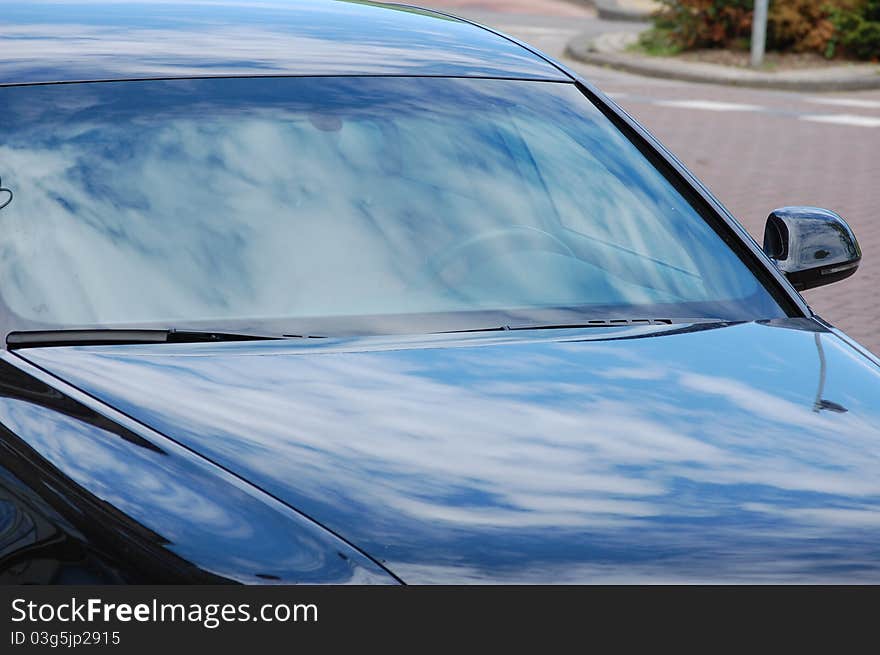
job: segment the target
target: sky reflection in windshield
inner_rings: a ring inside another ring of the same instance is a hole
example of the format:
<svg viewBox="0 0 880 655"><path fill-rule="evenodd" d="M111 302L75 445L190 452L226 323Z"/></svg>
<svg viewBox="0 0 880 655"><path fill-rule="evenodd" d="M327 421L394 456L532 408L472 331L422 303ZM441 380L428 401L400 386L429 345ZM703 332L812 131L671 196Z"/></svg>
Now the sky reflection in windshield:
<svg viewBox="0 0 880 655"><path fill-rule="evenodd" d="M214 322L332 316L406 314L543 307L671 307L671 315L698 315L688 303L717 303L711 316L742 318L777 317L781 312L744 266L697 214L572 85L492 80L370 79L211 80L102 84L0 90L7 109L0 135L0 176L16 197L3 211L4 232L0 244L3 300L22 321L62 326Z"/></svg>

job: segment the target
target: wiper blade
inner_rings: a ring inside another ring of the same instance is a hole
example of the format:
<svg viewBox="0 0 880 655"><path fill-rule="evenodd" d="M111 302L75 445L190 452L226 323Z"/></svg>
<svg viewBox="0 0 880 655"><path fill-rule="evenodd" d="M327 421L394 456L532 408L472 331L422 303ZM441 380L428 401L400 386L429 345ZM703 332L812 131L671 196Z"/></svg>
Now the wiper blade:
<svg viewBox="0 0 880 655"><path fill-rule="evenodd" d="M169 343L187 343L281 339L283 336L271 336L255 334L169 329L114 329L69 329L10 332L6 339L8 349L55 346Z"/></svg>
<svg viewBox="0 0 880 655"><path fill-rule="evenodd" d="M515 324L449 331L442 332L447 334L462 333L531 330L570 329L637 326L656 325L693 324L710 324L727 323L724 319L712 318L656 318L644 319L623 318L619 319L592 319L592 320L556 323Z"/></svg>
<svg viewBox="0 0 880 655"><path fill-rule="evenodd" d="M506 327L510 330L564 329L574 329L594 327L616 327L658 325L688 324L705 323L720 323L725 321L715 318L651 318L647 319L629 318L622 318L618 319L595 319L582 322L570 322L555 324L535 324L513 325Z"/></svg>

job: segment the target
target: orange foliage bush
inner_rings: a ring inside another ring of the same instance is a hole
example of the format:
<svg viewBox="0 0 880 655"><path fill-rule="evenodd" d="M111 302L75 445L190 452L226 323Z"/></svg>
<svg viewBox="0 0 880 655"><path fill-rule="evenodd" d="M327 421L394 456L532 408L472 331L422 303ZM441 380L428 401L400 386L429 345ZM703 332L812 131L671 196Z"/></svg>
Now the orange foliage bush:
<svg viewBox="0 0 880 655"><path fill-rule="evenodd" d="M842 49L845 53L862 58L875 58L880 55L880 0L770 0L767 34L767 46L769 50L796 52L814 52L830 57ZM750 39L754 5L754 0L660 0L661 8L655 17L655 25L664 32L671 43L681 49L716 48L747 48Z"/></svg>

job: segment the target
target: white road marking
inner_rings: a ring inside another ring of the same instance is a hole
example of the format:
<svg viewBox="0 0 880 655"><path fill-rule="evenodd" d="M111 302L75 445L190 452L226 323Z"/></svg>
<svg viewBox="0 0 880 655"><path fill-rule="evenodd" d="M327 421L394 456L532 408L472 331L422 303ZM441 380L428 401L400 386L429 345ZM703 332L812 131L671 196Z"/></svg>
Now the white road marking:
<svg viewBox="0 0 880 655"><path fill-rule="evenodd" d="M835 106L840 106L855 107L869 109L880 109L880 100L872 100L852 98L806 98L807 102Z"/></svg>
<svg viewBox="0 0 880 655"><path fill-rule="evenodd" d="M764 111L763 107L756 105L722 102L706 100L662 100L652 103L661 106L691 109L728 112L733 111L745 111L749 112Z"/></svg>
<svg viewBox="0 0 880 655"><path fill-rule="evenodd" d="M872 128L880 127L880 117L843 113L839 114L819 113L811 113L799 111L775 109L758 105L739 103L732 103L701 99L679 100L670 99L666 100L636 95L624 92L606 91L607 95L615 99L658 106L677 108L727 112L756 112L814 122ZM806 98L811 102L841 101L865 103L871 103L875 102L862 99L830 98ZM880 100L876 103L880 108Z"/></svg>
<svg viewBox="0 0 880 655"><path fill-rule="evenodd" d="M818 114L814 115L805 115L798 117L802 120L816 122L866 127L880 127L880 118L863 116L848 114Z"/></svg>
<svg viewBox="0 0 880 655"><path fill-rule="evenodd" d="M579 33L577 29L565 29L553 27L534 26L518 24L516 25L502 25L492 28L504 33L515 35L517 34L547 36L568 36Z"/></svg>

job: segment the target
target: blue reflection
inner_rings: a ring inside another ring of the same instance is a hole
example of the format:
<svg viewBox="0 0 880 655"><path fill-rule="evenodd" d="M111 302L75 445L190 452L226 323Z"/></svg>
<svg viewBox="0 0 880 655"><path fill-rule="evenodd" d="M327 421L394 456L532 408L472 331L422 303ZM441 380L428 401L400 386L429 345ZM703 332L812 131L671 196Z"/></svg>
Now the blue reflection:
<svg viewBox="0 0 880 655"><path fill-rule="evenodd" d="M0 89L6 119L0 127L0 174L16 200L3 210L4 231L0 237L0 291L7 307L2 328L143 325L182 327L198 323L235 332L236 323L273 323L266 332L302 334L300 320L315 320L318 334L397 331L376 328L367 318L401 317L403 331L416 332L406 316L486 312L482 327L505 324L508 313L570 308L592 318L710 317L739 320L782 316L782 311L741 261L676 190L573 85L504 80L291 78L287 79L157 81ZM454 329L434 323L426 331Z"/></svg>
<svg viewBox="0 0 880 655"><path fill-rule="evenodd" d="M556 68L523 48L479 28L425 11L367 3L324 0L282 0L255 3L227 1L221 2L47 2L38 0L33 2L4 2L0 27L0 84L73 80L228 75L412 74L417 75L491 76L555 79L566 79Z"/></svg>
<svg viewBox="0 0 880 655"><path fill-rule="evenodd" d="M379 567L304 517L169 443L159 446L124 429L57 393L32 393L43 386L29 379L30 393L13 393L8 364L3 363L3 388L0 397L0 423L52 466L64 471L66 478L111 510L109 517L125 516L134 528L112 537L126 542L132 553L143 546L134 538L146 538L176 556L183 565L234 582L255 583L268 579L289 583L386 583L392 580ZM106 522L108 518L83 501L82 493L66 500L75 511L71 520L84 523L83 532L92 534L110 531L110 525L90 525L97 521ZM0 477L0 554L15 555L27 546L3 534L3 487L15 489ZM89 544L87 536L65 521L63 531L101 552L106 544ZM152 564L143 550L133 566L135 572ZM61 496L63 488L45 480L53 496ZM35 495L46 492L38 485L30 489ZM155 573L173 579L174 570ZM9 581L22 582L13 572ZM41 515L56 516L42 508Z"/></svg>
<svg viewBox="0 0 880 655"><path fill-rule="evenodd" d="M880 432L878 366L811 321L792 319L769 324L747 324L651 337L609 340L623 335L613 330L530 333L502 339L482 336L352 340L303 346L293 343L63 348L23 351L28 358L253 481L364 548L408 582L663 582L880 581ZM820 383L822 396L847 408L847 413L812 411ZM817 341L826 363L823 384Z"/></svg>

